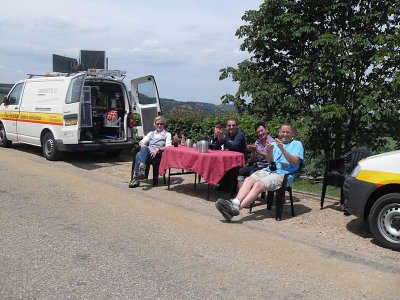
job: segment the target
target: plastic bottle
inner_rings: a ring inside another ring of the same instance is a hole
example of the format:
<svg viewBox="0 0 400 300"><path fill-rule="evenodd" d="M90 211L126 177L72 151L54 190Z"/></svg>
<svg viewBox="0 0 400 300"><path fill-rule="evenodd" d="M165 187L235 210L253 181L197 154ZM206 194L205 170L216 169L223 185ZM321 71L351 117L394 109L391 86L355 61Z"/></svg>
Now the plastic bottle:
<svg viewBox="0 0 400 300"><path fill-rule="evenodd" d="M186 146L186 139L185 135L182 134L181 139L181 144L182 146Z"/></svg>

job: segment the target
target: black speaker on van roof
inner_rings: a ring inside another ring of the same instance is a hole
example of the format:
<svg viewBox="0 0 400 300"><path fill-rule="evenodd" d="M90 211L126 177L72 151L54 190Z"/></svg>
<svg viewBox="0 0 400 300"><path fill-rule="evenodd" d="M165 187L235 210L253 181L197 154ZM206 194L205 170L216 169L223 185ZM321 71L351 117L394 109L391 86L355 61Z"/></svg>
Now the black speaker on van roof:
<svg viewBox="0 0 400 300"><path fill-rule="evenodd" d="M53 62L53 72L69 73L73 72L76 68L78 64L78 63L77 59L72 58L55 54L54 53L52 58Z"/></svg>
<svg viewBox="0 0 400 300"><path fill-rule="evenodd" d="M104 51L92 50L81 50L80 53L80 64L86 66L84 67L88 69L90 68L103 69L107 69L106 66L106 52Z"/></svg>

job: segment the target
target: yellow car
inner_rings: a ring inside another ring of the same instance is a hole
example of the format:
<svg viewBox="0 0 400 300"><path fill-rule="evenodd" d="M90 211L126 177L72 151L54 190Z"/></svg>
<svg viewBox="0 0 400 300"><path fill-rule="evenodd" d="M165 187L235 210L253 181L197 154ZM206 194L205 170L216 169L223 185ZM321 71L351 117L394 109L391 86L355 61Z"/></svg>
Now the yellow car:
<svg viewBox="0 0 400 300"><path fill-rule="evenodd" d="M345 197L345 204L348 211L358 217L368 221L370 230L375 239L383 246L395 250L400 251L400 151L393 151L369 157L360 161L349 176L346 178L343 189Z"/></svg>

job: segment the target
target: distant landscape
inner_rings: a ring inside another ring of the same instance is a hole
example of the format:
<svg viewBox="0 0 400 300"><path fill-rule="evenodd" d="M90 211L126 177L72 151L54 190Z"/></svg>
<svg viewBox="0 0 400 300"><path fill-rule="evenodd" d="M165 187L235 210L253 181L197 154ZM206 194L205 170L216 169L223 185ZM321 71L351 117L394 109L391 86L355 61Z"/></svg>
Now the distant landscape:
<svg viewBox="0 0 400 300"><path fill-rule="evenodd" d="M237 112L233 104L224 105L224 104L217 105L209 103L184 101L186 102L174 100L175 99L160 98L160 102L162 111L164 115L168 115L179 112L183 113L194 113L202 115L207 116L215 114L224 114L233 112ZM4 98L8 93L11 88L12 88L13 84L8 84L0 83L0 103L2 103Z"/></svg>
<svg viewBox="0 0 400 300"><path fill-rule="evenodd" d="M171 99L160 98L160 102L163 115L170 115L174 113L180 112L181 114L194 113L200 114L206 116L217 114L224 114L229 113L236 112L236 109L232 103L227 105L223 104L217 105L209 103L197 102L189 102L191 101L184 102Z"/></svg>

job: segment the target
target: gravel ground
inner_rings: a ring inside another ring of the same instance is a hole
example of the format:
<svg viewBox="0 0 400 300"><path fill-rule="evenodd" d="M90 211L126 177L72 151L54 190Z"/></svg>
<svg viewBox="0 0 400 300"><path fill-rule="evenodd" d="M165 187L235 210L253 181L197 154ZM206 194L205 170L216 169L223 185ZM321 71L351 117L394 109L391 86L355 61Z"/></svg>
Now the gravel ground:
<svg viewBox="0 0 400 300"><path fill-rule="evenodd" d="M279 226L285 230L291 230L294 228L313 239L318 239L323 243L330 243L352 249L354 252L360 251L372 255L378 255L383 258L388 258L400 263L400 252L390 250L377 245L371 235L366 224L361 220L353 216L344 216L340 210L338 204L338 199L328 198L325 199L325 208L320 211L320 196L307 194L299 191L294 191L295 218L290 217L290 208L285 206L283 218L283 222L276 222L272 216L274 212L274 207L271 212L266 213L265 206L260 203L253 208L253 212L260 221L268 223L271 226ZM173 188L167 193L174 193L173 197L180 197L183 199L189 197L195 197L201 200L201 205L205 205L214 206L214 202L220 194L215 191L211 191L210 196L210 201L206 200L207 190L205 184L195 192L193 191L194 175L182 175L173 177ZM130 154L125 154L117 160L119 161L109 162L110 161L99 162L97 167L89 171L108 176L112 176L128 183L130 179L131 159ZM147 179L141 186L151 190L152 193L165 193L167 188L159 178L160 187L152 188L152 179ZM247 210L243 210L240 217L245 217L251 215ZM265 214L272 214L266 218ZM230 195L226 194L222 196L228 197ZM152 173L150 170L150 177Z"/></svg>

